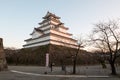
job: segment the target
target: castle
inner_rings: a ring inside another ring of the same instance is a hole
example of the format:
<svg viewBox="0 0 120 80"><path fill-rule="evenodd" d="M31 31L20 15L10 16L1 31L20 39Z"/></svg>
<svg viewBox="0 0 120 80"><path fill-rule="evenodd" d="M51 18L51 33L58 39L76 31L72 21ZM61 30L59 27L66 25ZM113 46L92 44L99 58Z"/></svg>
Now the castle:
<svg viewBox="0 0 120 80"><path fill-rule="evenodd" d="M22 46L25 48L27 48L39 46L50 44L57 45L65 46L69 47L76 48L77 44L77 40L76 40L72 38L72 34L71 34L66 31L70 28L68 28L63 25L65 24L60 21L60 17L55 15L55 14L48 12L47 13L43 18L43 21L39 23L40 26L36 28L34 28L33 32L29 35L31 35L31 38L25 40L26 44Z"/></svg>

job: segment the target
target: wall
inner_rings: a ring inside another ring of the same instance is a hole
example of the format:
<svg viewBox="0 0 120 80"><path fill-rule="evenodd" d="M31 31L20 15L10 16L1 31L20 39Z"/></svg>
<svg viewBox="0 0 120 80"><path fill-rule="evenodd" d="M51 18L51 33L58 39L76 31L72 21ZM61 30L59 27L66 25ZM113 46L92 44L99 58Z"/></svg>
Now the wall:
<svg viewBox="0 0 120 80"><path fill-rule="evenodd" d="M1 37L0 39L0 71L5 70L7 69L7 65L5 57L5 55L3 47L3 41Z"/></svg>

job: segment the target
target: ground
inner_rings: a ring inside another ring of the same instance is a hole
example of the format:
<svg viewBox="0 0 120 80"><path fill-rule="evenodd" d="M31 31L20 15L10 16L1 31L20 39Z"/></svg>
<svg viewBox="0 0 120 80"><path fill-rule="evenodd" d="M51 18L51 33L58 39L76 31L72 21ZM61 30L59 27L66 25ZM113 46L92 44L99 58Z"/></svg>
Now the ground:
<svg viewBox="0 0 120 80"><path fill-rule="evenodd" d="M50 68L43 67L37 66L11 66L7 67L10 69L7 71L0 72L0 80L120 80L120 77L118 76L111 76L110 73L110 68L108 65L107 69L101 69L103 68L99 65L94 65L96 66L77 66L77 73L76 75L72 75L71 72L72 72L72 68L71 66L67 66L66 74L64 71L61 71L61 67L53 67L53 72L50 71ZM117 65L117 73L120 74L120 66L118 67ZM47 74L44 73L47 72Z"/></svg>

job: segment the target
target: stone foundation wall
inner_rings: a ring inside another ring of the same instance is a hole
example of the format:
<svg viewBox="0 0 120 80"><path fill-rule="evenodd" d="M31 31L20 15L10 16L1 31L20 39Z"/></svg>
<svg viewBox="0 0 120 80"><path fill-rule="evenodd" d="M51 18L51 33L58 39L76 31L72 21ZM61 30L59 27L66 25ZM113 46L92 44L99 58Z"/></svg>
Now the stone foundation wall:
<svg viewBox="0 0 120 80"><path fill-rule="evenodd" d="M0 38L0 71L7 70L7 63L5 57L4 49L3 48L3 40L4 39Z"/></svg>

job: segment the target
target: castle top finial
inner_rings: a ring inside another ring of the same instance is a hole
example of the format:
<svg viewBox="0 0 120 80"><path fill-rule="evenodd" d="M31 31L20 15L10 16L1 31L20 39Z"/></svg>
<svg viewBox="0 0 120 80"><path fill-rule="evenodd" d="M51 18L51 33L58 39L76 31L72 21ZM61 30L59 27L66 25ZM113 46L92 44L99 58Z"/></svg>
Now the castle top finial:
<svg viewBox="0 0 120 80"><path fill-rule="evenodd" d="M47 14L42 18L45 19L46 19L50 17L51 16L55 18L60 19L60 17L55 15L56 14L50 13L52 12L47 11Z"/></svg>
<svg viewBox="0 0 120 80"><path fill-rule="evenodd" d="M48 10L47 13L50 13Z"/></svg>

